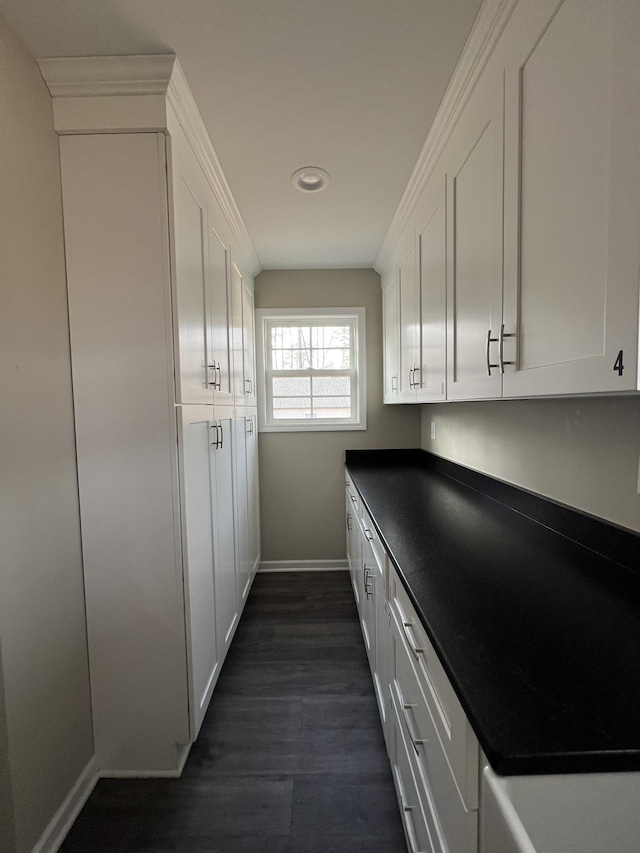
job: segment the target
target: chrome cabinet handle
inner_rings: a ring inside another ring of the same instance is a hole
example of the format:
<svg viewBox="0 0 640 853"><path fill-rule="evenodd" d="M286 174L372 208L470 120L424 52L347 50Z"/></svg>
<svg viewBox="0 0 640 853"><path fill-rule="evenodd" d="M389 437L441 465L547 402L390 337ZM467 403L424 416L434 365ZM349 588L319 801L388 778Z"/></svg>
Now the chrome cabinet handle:
<svg viewBox="0 0 640 853"><path fill-rule="evenodd" d="M351 521L351 515L348 511L347 514L347 519L346 517L347 528L349 532L352 530Z"/></svg>
<svg viewBox="0 0 640 853"><path fill-rule="evenodd" d="M413 824L413 818L412 814L415 807L407 805L404 794L402 796L402 808L405 819L404 823L407 831L407 836L409 844L410 853L422 853L418 850L417 841L415 837L415 830Z"/></svg>
<svg viewBox="0 0 640 853"><path fill-rule="evenodd" d="M221 391L222 390L221 385L221 366L219 362L216 367L216 371L218 379L217 380L217 390Z"/></svg>
<svg viewBox="0 0 640 853"><path fill-rule="evenodd" d="M418 738L416 734L415 729L407 712L417 706L414 704L402 702L402 710L408 733L417 756L419 754L418 745L429 742L425 739Z"/></svg>
<svg viewBox="0 0 640 853"><path fill-rule="evenodd" d="M373 541L373 537L370 530L368 528L364 528L364 532L365 538L369 541Z"/></svg>
<svg viewBox="0 0 640 853"><path fill-rule="evenodd" d="M499 365L500 371L503 375L505 371L504 369L505 365L515 365L515 361L504 361L504 339L507 338L515 337L515 334L504 332L504 324L502 324L500 328L499 339Z"/></svg>
<svg viewBox="0 0 640 853"><path fill-rule="evenodd" d="M223 423L221 420L219 425L220 429L220 443L219 448L221 449L223 448L224 440L224 432Z"/></svg>
<svg viewBox="0 0 640 853"><path fill-rule="evenodd" d="M409 388L413 388L413 375L414 369L413 367L409 369Z"/></svg>
<svg viewBox="0 0 640 853"><path fill-rule="evenodd" d="M216 378L217 363L214 360L213 363L207 364L206 368L207 378L207 384L215 389L217 387ZM209 371L213 371L213 379L210 378Z"/></svg>
<svg viewBox="0 0 640 853"><path fill-rule="evenodd" d="M357 500L355 496L351 495L350 497L352 502L355 504L357 503Z"/></svg>
<svg viewBox="0 0 640 853"><path fill-rule="evenodd" d="M419 655L424 655L424 649L419 647L416 645L412 630L413 626L412 622L403 621L403 631L407 640L411 650L416 658L417 659Z"/></svg>
<svg viewBox="0 0 640 853"><path fill-rule="evenodd" d="M486 364L489 377L493 368L500 368L502 364L498 363L491 363L490 358L490 346L492 342L498 342L500 338L492 337L491 329L489 329L487 333L486 348Z"/></svg>
<svg viewBox="0 0 640 853"><path fill-rule="evenodd" d="M373 594L373 590L369 586L369 581L373 579L371 574L371 570L365 563L364 570L364 588L367 598L370 598Z"/></svg>
<svg viewBox="0 0 640 853"><path fill-rule="evenodd" d="M391 389L392 393L397 392L398 390L398 379L397 375L393 375L391 378Z"/></svg>
<svg viewBox="0 0 640 853"><path fill-rule="evenodd" d="M211 423L211 431L215 430L215 437L213 441L212 439L211 445L214 449L218 449L220 445L219 438L219 428L217 423Z"/></svg>
<svg viewBox="0 0 640 853"><path fill-rule="evenodd" d="M415 376L414 376L414 383L414 387L419 388L421 383L421 379L419 378L416 381ZM414 369L414 375L416 374L416 372L420 378L421 370L419 366L415 366Z"/></svg>

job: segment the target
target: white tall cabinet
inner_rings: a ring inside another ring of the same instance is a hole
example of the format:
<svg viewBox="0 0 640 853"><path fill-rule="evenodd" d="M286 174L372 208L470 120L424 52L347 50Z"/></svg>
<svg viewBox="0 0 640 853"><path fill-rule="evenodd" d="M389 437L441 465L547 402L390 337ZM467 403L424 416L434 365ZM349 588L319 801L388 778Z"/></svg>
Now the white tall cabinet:
<svg viewBox="0 0 640 853"><path fill-rule="evenodd" d="M257 456L253 386L253 355L252 289L257 260L187 85L174 57L119 57L42 61L43 73L54 98L54 121L60 140L80 498L95 747L102 775L178 775L201 725L259 561ZM235 352L234 317L240 317L239 351Z"/></svg>

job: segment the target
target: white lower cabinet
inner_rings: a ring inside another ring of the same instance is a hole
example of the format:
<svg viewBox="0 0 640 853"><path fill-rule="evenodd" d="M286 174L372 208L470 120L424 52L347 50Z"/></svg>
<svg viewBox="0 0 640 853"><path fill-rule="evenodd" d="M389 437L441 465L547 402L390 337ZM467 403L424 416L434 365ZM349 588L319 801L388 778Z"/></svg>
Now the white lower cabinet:
<svg viewBox="0 0 640 853"><path fill-rule="evenodd" d="M350 550L350 564L356 571L354 587L361 625L409 848L414 853L478 853L478 826L480 751L475 735L402 584L385 551L378 533L351 480L347 474L347 538Z"/></svg>

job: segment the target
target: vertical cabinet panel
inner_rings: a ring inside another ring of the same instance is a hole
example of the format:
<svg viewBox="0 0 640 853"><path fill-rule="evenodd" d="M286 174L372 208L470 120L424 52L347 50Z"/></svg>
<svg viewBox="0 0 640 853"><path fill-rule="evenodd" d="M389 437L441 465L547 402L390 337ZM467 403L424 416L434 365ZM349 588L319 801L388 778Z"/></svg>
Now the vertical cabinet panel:
<svg viewBox="0 0 640 853"><path fill-rule="evenodd" d="M629 105L640 98L637 47L640 26L636 3L620 0L545 0L534 7L528 3L515 21L511 43L512 57L506 68L505 231L505 321L507 330L517 333L509 352L512 359L517 355L517 370L506 370L504 381L504 395L628 390L636 386L638 240L620 242L617 236L633 222L638 234L639 151L628 147L629 138L638 138L638 121ZM622 105L616 96L626 85L632 98ZM627 369L619 373L614 367L620 350Z"/></svg>
<svg viewBox="0 0 640 853"><path fill-rule="evenodd" d="M419 205L420 226L418 236L420 296L420 327L421 354L418 396L418 402L433 402L445 399L446 385L446 183L444 177L436 174L426 187Z"/></svg>
<svg viewBox="0 0 640 853"><path fill-rule="evenodd" d="M255 330L254 307L254 294L247 280L244 276L242 290L242 331L243 353L243 373L245 393L245 404L251 406L257 406L255 371Z"/></svg>
<svg viewBox="0 0 640 853"><path fill-rule="evenodd" d="M402 248L398 275L399 291L400 329L400 376L398 398L398 402L415 402L419 384L420 352L419 292L416 266L415 233L410 228L405 236Z"/></svg>
<svg viewBox="0 0 640 853"><path fill-rule="evenodd" d="M177 463L177 432L173 409L173 356L171 334L165 144L161 133L65 136L60 141L78 471L95 749L100 768L107 772L175 772L179 759L177 744L189 743L188 696L179 519L176 497ZM194 209L196 241L201 228L198 209Z"/></svg>
<svg viewBox="0 0 640 853"><path fill-rule="evenodd" d="M234 449L233 444L234 422L232 409L227 412L215 412L212 427L213 438L212 493L214 499L215 579L216 598L215 602L216 636L218 647L222 657L226 654L235 630L239 614L239 602L236 589L234 506L233 459Z"/></svg>
<svg viewBox="0 0 640 853"><path fill-rule="evenodd" d="M213 530L214 508L212 497L212 484L215 480L215 472L212 468L212 413L210 407L182 407L181 441L182 459L183 516L186 566L185 576L187 599L187 635L190 653L190 707L193 739L197 736L208 706L220 665L216 636L214 577L214 551Z"/></svg>
<svg viewBox="0 0 640 853"><path fill-rule="evenodd" d="M251 578L254 577L260 561L261 548L259 515L260 509L259 482L257 415L254 409L246 419L248 431L246 437L247 465L249 532L249 561Z"/></svg>
<svg viewBox="0 0 640 853"><path fill-rule="evenodd" d="M215 366L208 351L209 322L207 314L209 302L208 290L209 286L207 236L208 229L206 193L202 186L203 180L192 155L185 144L175 138L173 145L175 156L173 162L173 242L175 276L180 285L177 289L177 311L179 351L179 381L177 390L178 402L185 404L203 404L213 402L213 391L215 384Z"/></svg>
<svg viewBox="0 0 640 853"><path fill-rule="evenodd" d="M230 317L229 252L223 240L212 225L213 211L209 208L209 237L208 241L209 277L207 322L209 333L209 349L214 379L214 399L216 403L229 405L233 402L233 392L231 379L229 325Z"/></svg>
<svg viewBox="0 0 640 853"><path fill-rule="evenodd" d="M449 143L448 176L448 333L447 350L448 372L448 398L469 398L500 397L502 384L498 361L498 341L502 320L502 186L503 124L503 87L488 77L478 83Z"/></svg>
<svg viewBox="0 0 640 853"><path fill-rule="evenodd" d="M248 593L250 587L251 577L249 558L249 507L247 455L247 417L236 415L234 422L234 489L236 540L236 594L238 602L242 602Z"/></svg>
<svg viewBox="0 0 640 853"><path fill-rule="evenodd" d="M400 318L398 281L396 271L392 270L382 276L383 328L383 403L398 403L399 373L399 324Z"/></svg>

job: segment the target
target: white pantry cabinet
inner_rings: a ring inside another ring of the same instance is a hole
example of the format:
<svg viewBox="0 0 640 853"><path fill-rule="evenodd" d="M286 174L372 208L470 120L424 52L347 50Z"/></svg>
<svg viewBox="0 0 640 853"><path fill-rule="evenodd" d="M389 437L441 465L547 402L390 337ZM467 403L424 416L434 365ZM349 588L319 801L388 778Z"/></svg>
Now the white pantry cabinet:
<svg viewBox="0 0 640 853"><path fill-rule="evenodd" d="M430 363L439 369L446 349L446 400L624 393L640 390L638 369L640 234L640 111L629 106L640 102L640 17L636 0L522 0L504 4L498 17L490 20L481 13L471 36L410 183L410 198L416 199L396 242L401 247L418 233L422 300L425 304L425 248L435 236L425 231L424 205L437 174L446 173L447 346L421 316L422 363L415 398L405 394L404 402L436 400L437 378L424 375ZM405 362L416 379L411 358L418 315L415 301L401 296L401 317L396 329L408 341ZM391 251L383 273L383 282L404 262L397 249ZM385 321L386 335L394 320L393 311ZM438 317L439 306L432 306L428 313Z"/></svg>
<svg viewBox="0 0 640 853"><path fill-rule="evenodd" d="M259 555L256 443L248 444L246 422L255 422L255 410L237 411L230 345L232 261L249 293L256 266L223 180L214 180L215 156L174 56L47 61L42 69L54 95L54 118L60 141L80 499L95 747L102 775L179 775L191 742L196 736L239 619ZM99 90L99 96L77 95L76 83ZM252 350L250 317L245 317L245 348ZM104 98L103 86L115 88L114 98Z"/></svg>
<svg viewBox="0 0 640 853"><path fill-rule="evenodd" d="M232 291L232 334L233 368L236 400L239 405L257 407L257 394L255 378L255 331L253 290L246 278L234 261L231 271Z"/></svg>

